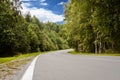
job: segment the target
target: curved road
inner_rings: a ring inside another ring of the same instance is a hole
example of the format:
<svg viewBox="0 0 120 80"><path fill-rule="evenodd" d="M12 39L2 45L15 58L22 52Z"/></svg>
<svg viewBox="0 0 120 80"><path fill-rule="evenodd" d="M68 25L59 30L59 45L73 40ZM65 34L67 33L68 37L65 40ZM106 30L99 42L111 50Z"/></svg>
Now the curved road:
<svg viewBox="0 0 120 80"><path fill-rule="evenodd" d="M60 50L62 51L48 52L50 53L40 55L37 60L34 68L34 72L33 75L32 80L120 80L120 57L114 57L106 56L108 57L102 56L90 56L74 55L66 53L70 50Z"/></svg>

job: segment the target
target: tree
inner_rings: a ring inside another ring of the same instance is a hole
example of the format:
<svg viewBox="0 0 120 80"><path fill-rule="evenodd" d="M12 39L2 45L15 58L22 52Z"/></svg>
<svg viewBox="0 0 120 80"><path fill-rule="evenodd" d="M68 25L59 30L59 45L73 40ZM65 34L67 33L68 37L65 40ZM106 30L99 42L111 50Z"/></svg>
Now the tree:
<svg viewBox="0 0 120 80"><path fill-rule="evenodd" d="M25 32L26 34L25 29L25 27L22 27L26 25L24 24L25 22L23 17L16 13L15 9L14 11L11 5L9 0L5 0L7 1L1 1L0 8L1 12L0 13L1 14L0 19L0 38L1 36L0 41L0 51L1 55L0 56L12 56L18 53L19 52L27 52L28 45L26 44L28 44L25 40L27 39L25 35L26 35ZM23 45L20 44L23 43ZM3 53L5 54L2 54Z"/></svg>
<svg viewBox="0 0 120 80"><path fill-rule="evenodd" d="M0 57L3 56L12 56L16 55L30 52L47 51L52 50L63 49L68 48L66 40L62 39L64 38L60 36L59 32L61 31L60 29L61 27L55 23L47 22L49 23L44 23L39 21L39 19L34 16L32 17L29 12L24 18L20 13L20 4L21 4L20 0L12 0L12 2L9 1L11 0L2 0L0 4Z"/></svg>
<svg viewBox="0 0 120 80"><path fill-rule="evenodd" d="M75 51L90 52L100 53L108 51L108 50L120 52L118 51L120 50L116 49L120 47L119 42L120 39L117 37L119 35L119 31L118 33L119 27L118 29L119 24L119 20L118 18L120 15L118 15L120 11L119 12L120 8L119 1L117 0L104 0L106 1L100 0L70 0L70 2L69 3L65 5L65 18L66 24L65 24L68 28L70 32L69 37L69 43L72 43L73 47L77 50ZM117 36L116 37L115 34L116 33Z"/></svg>

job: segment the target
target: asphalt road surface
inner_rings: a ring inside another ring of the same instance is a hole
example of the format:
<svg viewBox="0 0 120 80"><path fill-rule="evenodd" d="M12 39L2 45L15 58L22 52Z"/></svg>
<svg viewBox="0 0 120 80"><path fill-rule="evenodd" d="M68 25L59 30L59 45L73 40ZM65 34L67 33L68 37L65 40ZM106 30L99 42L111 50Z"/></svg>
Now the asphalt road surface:
<svg viewBox="0 0 120 80"><path fill-rule="evenodd" d="M37 60L35 66L33 75L32 80L120 80L120 57L114 57L106 56L108 57L102 56L88 56L78 55L74 55L67 53L70 50L62 50L60 51L51 52L49 53L40 55Z"/></svg>

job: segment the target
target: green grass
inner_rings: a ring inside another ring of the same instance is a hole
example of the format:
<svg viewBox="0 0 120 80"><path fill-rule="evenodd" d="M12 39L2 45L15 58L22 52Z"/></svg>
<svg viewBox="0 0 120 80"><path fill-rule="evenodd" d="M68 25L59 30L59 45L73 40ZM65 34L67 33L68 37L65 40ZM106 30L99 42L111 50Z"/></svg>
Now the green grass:
<svg viewBox="0 0 120 80"><path fill-rule="evenodd" d="M37 53L32 53L22 54L18 56L10 57L0 58L0 64L3 63L7 62L18 59L29 57L32 57L33 55L33 57L38 55L42 53L40 52L35 52Z"/></svg>
<svg viewBox="0 0 120 80"><path fill-rule="evenodd" d="M120 53L103 53L99 54L91 53L83 53L74 51L70 51L69 53L74 54L84 55L93 56L120 56Z"/></svg>

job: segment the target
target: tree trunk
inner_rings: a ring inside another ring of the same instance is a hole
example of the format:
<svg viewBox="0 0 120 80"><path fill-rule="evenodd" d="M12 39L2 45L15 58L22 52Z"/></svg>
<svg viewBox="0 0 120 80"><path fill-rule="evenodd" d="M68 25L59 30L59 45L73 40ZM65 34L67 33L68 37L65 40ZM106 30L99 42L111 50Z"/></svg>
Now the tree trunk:
<svg viewBox="0 0 120 80"><path fill-rule="evenodd" d="M99 48L99 53L102 53L102 43L101 38L100 36Z"/></svg>
<svg viewBox="0 0 120 80"><path fill-rule="evenodd" d="M96 42L95 45L95 53L98 53L98 50Z"/></svg>
<svg viewBox="0 0 120 80"><path fill-rule="evenodd" d="M79 52L80 52L80 46L79 48L80 40L77 40L76 43L76 51Z"/></svg>

